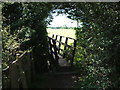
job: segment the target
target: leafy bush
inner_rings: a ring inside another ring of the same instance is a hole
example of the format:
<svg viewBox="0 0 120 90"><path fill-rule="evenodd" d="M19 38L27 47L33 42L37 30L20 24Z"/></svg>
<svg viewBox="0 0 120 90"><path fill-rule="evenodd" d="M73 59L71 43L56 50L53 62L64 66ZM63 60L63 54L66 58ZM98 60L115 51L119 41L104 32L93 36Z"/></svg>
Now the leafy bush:
<svg viewBox="0 0 120 90"><path fill-rule="evenodd" d="M74 63L81 68L85 76L85 81L80 82L83 87L84 88L93 88L91 87L98 88L103 88L101 89L108 88L118 88L120 87L118 81L119 83L120 73L120 59L119 61L120 55L120 49L119 51L120 46L120 42L119 33L120 35L119 29L118 29L120 25L118 20L120 12L120 7L119 3L66 3L62 3L60 4L58 12L65 13L67 13L68 18L82 22L82 27L76 29L76 36L78 40L75 61ZM97 82L102 82L98 84L91 81L96 81L96 79L98 79ZM101 79L99 74L102 74L103 76ZM102 68L104 69L102 70L98 70ZM98 74L95 72L96 70L98 73ZM83 82L84 85L82 85ZM105 77L104 75L105 73Z"/></svg>
<svg viewBox="0 0 120 90"><path fill-rule="evenodd" d="M117 35L118 29L118 19L117 21L118 16L117 16L120 11L120 10L118 10L119 7L117 3L112 3L114 4L108 3L93 3L95 4L87 3L89 4L85 4L83 11L85 14L86 15L82 14L81 17L84 15L82 19L80 20L83 22L83 26L81 29L77 29L76 31L76 35L78 39L78 50L76 56L76 63L79 62L80 62L81 67L82 66L86 73L84 85L81 83L84 89L85 88L89 87L90 88L113 88L117 87L118 88L119 81L120 80L116 79L120 77L119 71L120 70L116 69L120 67L118 65L120 64L118 58L119 58L118 53L119 55L119 50L118 50L120 41L119 43L118 39L119 41L120 39L117 38L118 34ZM109 8L112 4L113 8ZM115 84L112 82L116 81L117 83ZM97 8L95 10L93 7L93 6ZM113 33L114 31L114 35ZM114 70L115 68L115 72ZM115 76L113 75L115 74ZM113 73L114 71L114 74ZM98 82L100 83L97 83Z"/></svg>
<svg viewBox="0 0 120 90"><path fill-rule="evenodd" d="M3 62L8 64L9 60L15 60L16 56L15 56L19 50L22 51L20 50L24 51L30 48L33 48L33 55L35 63L36 68L36 72L41 73L39 72L43 72L47 70L48 70L47 64L47 60L49 59L48 49L47 36L46 25L49 23L50 19L47 20L47 17L50 16L50 12L52 9L52 5L48 3L3 3L2 11L3 19L3 40ZM17 10L17 14L16 12Z"/></svg>

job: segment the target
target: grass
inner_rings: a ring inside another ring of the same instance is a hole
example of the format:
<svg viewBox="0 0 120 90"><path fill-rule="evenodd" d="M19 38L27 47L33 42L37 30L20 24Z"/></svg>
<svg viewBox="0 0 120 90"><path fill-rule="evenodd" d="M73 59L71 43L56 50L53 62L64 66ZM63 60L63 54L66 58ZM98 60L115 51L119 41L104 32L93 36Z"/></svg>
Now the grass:
<svg viewBox="0 0 120 90"><path fill-rule="evenodd" d="M71 29L47 29L48 34L50 37L53 33L54 34L60 35L68 37L76 38L75 35L75 30Z"/></svg>
<svg viewBox="0 0 120 90"><path fill-rule="evenodd" d="M76 38L75 34L75 30L71 29L47 29L48 35L48 36L52 37L52 34L64 36L74 38ZM69 38L68 43L69 44L73 43L73 40L70 40ZM64 39L63 37L62 42L65 42L65 38ZM59 38L58 37L58 39L59 39Z"/></svg>

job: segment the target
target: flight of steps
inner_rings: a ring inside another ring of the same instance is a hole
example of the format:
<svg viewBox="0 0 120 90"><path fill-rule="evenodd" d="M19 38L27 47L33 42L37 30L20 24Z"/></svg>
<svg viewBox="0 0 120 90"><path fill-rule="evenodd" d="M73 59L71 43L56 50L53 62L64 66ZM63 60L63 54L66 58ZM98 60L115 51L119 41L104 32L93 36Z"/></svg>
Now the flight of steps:
<svg viewBox="0 0 120 90"><path fill-rule="evenodd" d="M52 74L59 76L57 75L76 75L81 73L75 68L70 66L61 66L63 67L59 66L56 70L57 71L53 71L49 73Z"/></svg>
<svg viewBox="0 0 120 90"><path fill-rule="evenodd" d="M70 65L63 57L59 55L59 61L58 59L59 63L58 61L59 65L56 67L55 65L54 69L56 70L51 71L50 74L59 75L68 75L75 74L79 74L78 70L79 72L79 70L75 68L75 67Z"/></svg>

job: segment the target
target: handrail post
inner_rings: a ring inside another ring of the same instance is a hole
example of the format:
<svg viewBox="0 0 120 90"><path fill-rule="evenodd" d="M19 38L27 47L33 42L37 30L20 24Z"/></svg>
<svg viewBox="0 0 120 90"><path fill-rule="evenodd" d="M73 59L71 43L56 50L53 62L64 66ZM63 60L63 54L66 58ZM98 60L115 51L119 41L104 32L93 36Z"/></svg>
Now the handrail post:
<svg viewBox="0 0 120 90"><path fill-rule="evenodd" d="M16 64L13 64L11 62L9 68L10 66L9 71L9 72L11 84L11 86L10 84L11 88L14 88L19 89L19 85L18 78L19 78L18 74L18 70Z"/></svg>
<svg viewBox="0 0 120 90"><path fill-rule="evenodd" d="M31 63L31 69L32 81L33 81L36 79L34 78L36 74L35 72L35 68L33 55L33 49L30 53Z"/></svg>
<svg viewBox="0 0 120 90"><path fill-rule="evenodd" d="M54 34L53 33L52 38L54 38Z"/></svg>
<svg viewBox="0 0 120 90"><path fill-rule="evenodd" d="M60 36L59 42L63 41L62 40L62 36ZM59 48L61 47L61 43L59 43ZM60 49L58 51L58 55L60 53Z"/></svg>
<svg viewBox="0 0 120 90"><path fill-rule="evenodd" d="M68 37L66 37L65 44L64 51L66 50L66 46L68 41ZM63 58L65 58L65 52L63 54Z"/></svg>
<svg viewBox="0 0 120 90"><path fill-rule="evenodd" d="M53 53L54 55L53 49L52 51L53 46L52 42L53 43L52 39L53 40L51 37L48 37L49 41L49 46L50 44L49 48L50 52L49 50L50 54L50 59L51 57L49 69L52 70L54 69L54 66L53 65L55 61L54 60ZM54 33L53 36L54 38Z"/></svg>
<svg viewBox="0 0 120 90"><path fill-rule="evenodd" d="M76 42L78 41L74 40L74 44L73 48L74 46L72 53L71 66L73 65L74 55L75 57L76 46Z"/></svg>
<svg viewBox="0 0 120 90"><path fill-rule="evenodd" d="M55 57L55 61L56 59L55 63L58 64L58 57L59 59L57 52L56 42L53 38L52 42L53 40L53 45Z"/></svg>
<svg viewBox="0 0 120 90"><path fill-rule="evenodd" d="M49 38L49 42L51 54L52 54L52 49L51 38L47 37Z"/></svg>

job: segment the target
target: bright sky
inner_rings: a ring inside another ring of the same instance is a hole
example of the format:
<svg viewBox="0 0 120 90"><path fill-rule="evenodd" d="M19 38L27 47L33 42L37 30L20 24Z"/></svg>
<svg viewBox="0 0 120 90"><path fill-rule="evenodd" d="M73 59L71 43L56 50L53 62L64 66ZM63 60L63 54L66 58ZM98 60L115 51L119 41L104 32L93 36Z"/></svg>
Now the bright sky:
<svg viewBox="0 0 120 90"><path fill-rule="evenodd" d="M72 20L66 17L66 15L59 15L57 16L53 15L53 19L54 18L52 22L49 24L52 24L47 26L50 27L59 27L65 25L69 27L77 27L77 21Z"/></svg>

